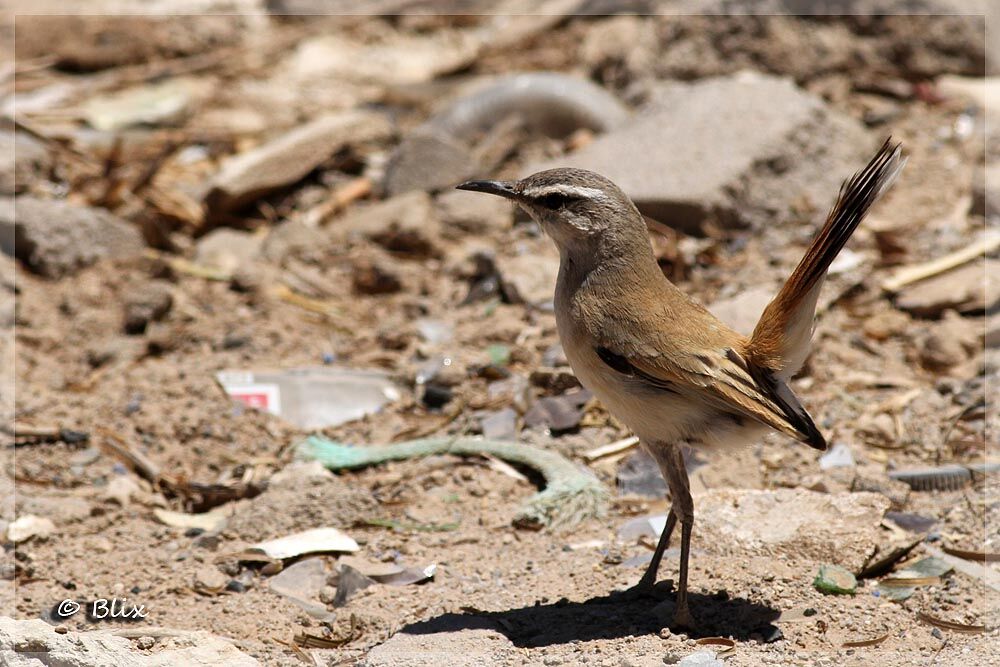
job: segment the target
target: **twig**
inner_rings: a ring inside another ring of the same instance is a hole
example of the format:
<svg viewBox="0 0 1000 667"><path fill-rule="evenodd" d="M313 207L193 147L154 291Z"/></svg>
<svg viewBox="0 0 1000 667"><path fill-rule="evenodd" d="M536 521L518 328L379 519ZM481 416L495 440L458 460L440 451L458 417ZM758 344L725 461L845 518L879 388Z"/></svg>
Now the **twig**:
<svg viewBox="0 0 1000 667"><path fill-rule="evenodd" d="M155 487L162 481L159 467L143 455L132 449L122 437L106 428L98 426L95 430L105 437L104 444L117 456Z"/></svg>
<svg viewBox="0 0 1000 667"><path fill-rule="evenodd" d="M980 240L966 247L939 258L917 265L906 267L884 281L882 286L885 291L892 293L896 292L908 285L945 272L981 256L996 251L1000 246L1000 232L989 232Z"/></svg>
<svg viewBox="0 0 1000 667"><path fill-rule="evenodd" d="M334 442L320 436L311 436L297 447L299 457L309 460L318 460L332 470L359 468L395 460L402 460L440 454L452 454L462 456L491 454L499 458L528 466L540 472L546 481L545 489L531 497L521 508L514 520L515 525L537 528L546 527L571 527L589 518L604 515L608 500L607 491L592 473L555 452L519 443L471 438L443 438L416 440L385 446L354 447Z"/></svg>
<svg viewBox="0 0 1000 667"><path fill-rule="evenodd" d="M303 223L311 227L319 226L332 215L357 200L367 196L372 192L373 183L368 177L358 177L335 189L327 200L307 211L302 216Z"/></svg>
<svg viewBox="0 0 1000 667"><path fill-rule="evenodd" d="M608 456L625 452L630 450L639 444L639 440L635 435L615 442L592 449L584 453L584 458L589 462Z"/></svg>

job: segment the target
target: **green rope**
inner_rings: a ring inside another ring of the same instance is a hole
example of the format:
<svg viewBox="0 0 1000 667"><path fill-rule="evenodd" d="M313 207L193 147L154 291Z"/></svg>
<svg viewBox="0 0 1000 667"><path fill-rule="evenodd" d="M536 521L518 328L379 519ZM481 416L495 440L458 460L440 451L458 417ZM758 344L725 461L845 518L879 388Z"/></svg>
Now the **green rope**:
<svg viewBox="0 0 1000 667"><path fill-rule="evenodd" d="M558 453L519 443L471 438L437 438L415 440L384 446L354 447L313 435L297 446L298 458L317 460L331 470L359 468L383 463L392 460L401 460L443 454L466 456L489 454L504 460L525 465L539 471L546 481L545 489L532 496L523 504L514 520L515 525L530 527L569 528L589 518L603 516L607 505L607 492L596 477L588 470L575 464Z"/></svg>

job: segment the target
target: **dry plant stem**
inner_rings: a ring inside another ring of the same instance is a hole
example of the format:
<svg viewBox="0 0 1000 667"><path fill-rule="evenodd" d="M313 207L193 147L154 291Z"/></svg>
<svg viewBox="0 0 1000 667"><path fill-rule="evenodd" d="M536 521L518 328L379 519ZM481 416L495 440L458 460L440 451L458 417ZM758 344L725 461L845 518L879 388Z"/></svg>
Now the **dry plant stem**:
<svg viewBox="0 0 1000 667"><path fill-rule="evenodd" d="M884 281L882 285L883 289L889 292L895 292L908 285L944 272L970 261L982 255L990 254L1000 248L1000 232L990 232L978 241L957 251L925 263L904 268L888 279Z"/></svg>
<svg viewBox="0 0 1000 667"><path fill-rule="evenodd" d="M584 458L591 462L608 456L624 453L638 446L639 441L637 437L632 436L627 438L592 449L588 451L584 454Z"/></svg>
<svg viewBox="0 0 1000 667"><path fill-rule="evenodd" d="M472 456L492 455L504 460L528 466L540 472L546 480L546 487L523 504L514 520L517 525L544 527L571 527L589 518L603 515L607 505L607 492L593 474L557 453L514 442L468 438L439 438L421 439L383 446L354 447L334 442L320 436L312 436L298 446L298 454L301 458L318 460L332 470L367 467L393 460L403 460L441 454Z"/></svg>

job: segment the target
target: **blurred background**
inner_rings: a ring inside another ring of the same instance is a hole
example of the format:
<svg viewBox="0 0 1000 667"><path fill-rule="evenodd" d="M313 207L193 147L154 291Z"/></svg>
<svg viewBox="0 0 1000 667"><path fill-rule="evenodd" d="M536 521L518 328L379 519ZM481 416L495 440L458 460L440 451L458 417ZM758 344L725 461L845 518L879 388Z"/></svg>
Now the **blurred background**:
<svg viewBox="0 0 1000 667"><path fill-rule="evenodd" d="M985 3L844 3L849 16L795 16L799 3L506 2L492 14L468 14L469 4L383 1L366 4L367 15L309 16L354 8L315 0L107 4L101 16L5 16L0 223L6 462L0 473L3 614L0 632L58 642L50 627L111 632L118 624L52 615L57 602L128 596L151 613L138 627L174 627L174 635L131 633L120 650L209 651L205 664L412 664L413 655L438 655L451 664L664 664L696 653L692 638L719 635L741 640L731 665L818 659L904 665L935 652L945 663L971 651L986 665L995 659L997 530L985 530L989 510L996 508L996 395L1000 325L997 304L1000 132L996 48L986 37ZM692 580L705 628L688 638L663 629L673 601L611 602L601 597L638 579L654 541L667 487L622 426L576 382L559 345L551 304L559 257L549 240L504 201L452 189L467 178L517 178L554 165L590 168L617 182L646 214L656 255L667 277L745 334L817 231L841 184L891 134L911 157L902 177L836 260L821 301L813 355L793 385L834 447L824 455L773 436L735 452L693 454L689 461L698 507ZM484 436L554 452L599 483L607 510L568 528L513 520L542 483L537 464L442 454L333 474L295 456L309 433L363 447L427 437ZM318 527L337 528L349 541L309 546L324 557L245 555L248 546ZM855 581L854 597L831 597L812 581L826 565L841 565ZM190 639L204 630L233 640Z"/></svg>

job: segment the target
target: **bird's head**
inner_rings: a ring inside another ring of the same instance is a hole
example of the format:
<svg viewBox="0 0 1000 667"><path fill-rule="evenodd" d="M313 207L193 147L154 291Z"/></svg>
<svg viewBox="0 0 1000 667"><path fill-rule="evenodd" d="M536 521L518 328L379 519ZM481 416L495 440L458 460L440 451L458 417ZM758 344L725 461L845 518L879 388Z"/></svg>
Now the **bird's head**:
<svg viewBox="0 0 1000 667"><path fill-rule="evenodd" d="M465 182L458 189L488 193L512 200L528 213L556 243L561 252L571 254L597 251L604 244L636 235L648 244L645 225L641 216L629 198L611 181L591 171L568 168L559 168L539 172L518 181L477 180Z"/></svg>

